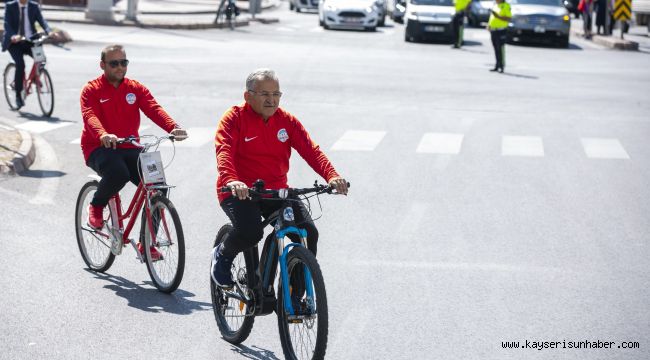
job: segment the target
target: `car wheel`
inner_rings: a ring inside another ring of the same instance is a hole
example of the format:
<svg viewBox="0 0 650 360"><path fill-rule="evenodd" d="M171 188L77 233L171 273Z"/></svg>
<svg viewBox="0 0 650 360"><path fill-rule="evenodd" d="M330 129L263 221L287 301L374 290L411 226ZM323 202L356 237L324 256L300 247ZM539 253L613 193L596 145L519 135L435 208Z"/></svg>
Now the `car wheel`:
<svg viewBox="0 0 650 360"><path fill-rule="evenodd" d="M296 8L296 12L299 13L301 12L301 7L300 9L297 5Z"/></svg>
<svg viewBox="0 0 650 360"><path fill-rule="evenodd" d="M293 11L295 7L293 3L290 2L289 5L290 11Z"/></svg>
<svg viewBox="0 0 650 360"><path fill-rule="evenodd" d="M385 26L386 14L384 14L380 20L379 19L378 26L382 27Z"/></svg>
<svg viewBox="0 0 650 360"><path fill-rule="evenodd" d="M368 26L370 27L365 27L365 30L369 32L373 32L376 31L376 26Z"/></svg>

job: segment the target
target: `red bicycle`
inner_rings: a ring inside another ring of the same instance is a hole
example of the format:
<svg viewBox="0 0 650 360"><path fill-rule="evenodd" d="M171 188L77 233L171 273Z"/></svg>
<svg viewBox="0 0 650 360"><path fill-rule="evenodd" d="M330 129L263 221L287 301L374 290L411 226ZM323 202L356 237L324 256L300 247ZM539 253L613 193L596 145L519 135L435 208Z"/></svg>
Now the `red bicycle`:
<svg viewBox="0 0 650 360"><path fill-rule="evenodd" d="M46 34L39 33L34 35L31 39L22 39L31 44L32 57L34 61L29 76L24 78L22 96L23 102L32 92L32 85L34 85L38 98L40 108L45 117L50 117L54 108L54 91L52 81L48 71L45 67L46 59L42 44L49 36ZM15 82L15 72L16 64L10 63L5 67L3 80L4 88L4 95L11 110L17 110L18 108L16 101Z"/></svg>
<svg viewBox="0 0 650 360"><path fill-rule="evenodd" d="M181 223L176 209L168 197L172 186L166 184L164 177L164 168L160 159L160 153L155 151L162 140L168 139L173 142L175 137L172 135L161 137L151 135L142 137L153 137L155 141L144 145L139 143L135 137L119 139L118 143L130 143L142 148L139 163L142 173L140 182L126 212L122 212L122 205L119 193L112 197L104 211L104 227L98 231L87 224L88 214L88 207L97 189L99 183L97 179L88 182L81 188L76 205L75 225L78 244L83 260L90 269L97 272L105 272L113 264L116 255L121 255L123 246L131 244L135 250L138 260L146 263L150 277L158 290L169 293L177 289L182 279L184 269L185 255L184 238ZM139 239L144 249L144 257L142 256L134 239L129 236L141 211L142 210ZM128 224L123 225L128 218Z"/></svg>

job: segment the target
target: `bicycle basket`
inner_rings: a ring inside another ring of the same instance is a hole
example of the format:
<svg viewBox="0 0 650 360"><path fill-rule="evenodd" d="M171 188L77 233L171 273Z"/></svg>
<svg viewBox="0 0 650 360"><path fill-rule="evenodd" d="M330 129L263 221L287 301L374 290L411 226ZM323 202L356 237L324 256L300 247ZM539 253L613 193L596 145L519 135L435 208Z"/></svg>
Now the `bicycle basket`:
<svg viewBox="0 0 650 360"><path fill-rule="evenodd" d="M44 62L46 61L46 57L42 45L33 46L31 50L34 61L35 62Z"/></svg>

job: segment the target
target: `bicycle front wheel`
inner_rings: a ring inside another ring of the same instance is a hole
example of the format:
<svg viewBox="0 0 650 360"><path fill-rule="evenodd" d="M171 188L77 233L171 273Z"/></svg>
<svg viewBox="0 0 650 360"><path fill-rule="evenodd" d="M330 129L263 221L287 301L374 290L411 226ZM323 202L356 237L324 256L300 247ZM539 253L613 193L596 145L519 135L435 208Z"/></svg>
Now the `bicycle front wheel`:
<svg viewBox="0 0 650 360"><path fill-rule="evenodd" d="M151 278L156 288L162 292L170 293L177 289L183 277L185 258L184 236L180 220L177 212L174 206L170 200L163 196L155 196L151 202L151 217L144 222L145 244L145 257L148 270ZM152 248L159 253L161 257L154 259L152 256ZM150 231L153 227L153 233Z"/></svg>
<svg viewBox="0 0 650 360"><path fill-rule="evenodd" d="M45 117L50 117L53 111L54 107L54 91L52 82L48 71L44 68L39 71L38 80L36 83L36 88L38 97L39 105Z"/></svg>
<svg viewBox="0 0 650 360"><path fill-rule="evenodd" d="M111 253L111 239L96 232L87 224L88 214L88 207L97 189L98 185L98 181L90 181L84 185L80 191L76 204L75 217L75 225L77 241L81 255L85 263L91 270L99 272L104 272L109 269L115 259L115 255ZM105 206L105 219L108 211Z"/></svg>
<svg viewBox="0 0 650 360"><path fill-rule="evenodd" d="M283 351L286 359L323 359L325 355L328 335L328 312L326 292L322 273L314 255L304 247L294 247L287 256L287 270L288 274L290 299L286 299L292 304L294 315L288 314L284 305L285 298L283 290L284 284L280 281L276 311L278 318L278 325Z"/></svg>
<svg viewBox="0 0 650 360"><path fill-rule="evenodd" d="M16 98L15 85L15 73L16 67L14 63L9 63L5 68L3 77L4 93L7 102L11 110L17 110Z"/></svg>
<svg viewBox="0 0 650 360"><path fill-rule="evenodd" d="M222 288L218 286L210 279L213 310L219 330L223 338L230 343L234 344L238 344L244 341L249 335L252 329L255 318L252 313L253 309L249 308L246 303L234 298L226 296ZM248 275L248 271L254 272L252 264L246 260L244 252L237 255L233 261L231 270L242 288L243 292L252 293L247 283ZM233 229L232 225L228 224L220 228L215 239L214 247L218 246L231 233Z"/></svg>

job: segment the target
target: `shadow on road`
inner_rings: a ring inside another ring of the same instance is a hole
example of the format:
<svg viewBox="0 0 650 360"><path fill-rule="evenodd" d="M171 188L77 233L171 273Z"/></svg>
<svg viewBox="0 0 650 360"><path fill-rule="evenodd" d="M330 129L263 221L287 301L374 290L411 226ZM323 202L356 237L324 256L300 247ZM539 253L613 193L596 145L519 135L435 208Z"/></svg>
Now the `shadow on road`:
<svg viewBox="0 0 650 360"><path fill-rule="evenodd" d="M281 360L275 354L274 352L254 346L251 348L240 344L236 346L233 344L231 350L241 355L245 358L249 359L264 360Z"/></svg>
<svg viewBox="0 0 650 360"><path fill-rule="evenodd" d="M149 312L163 312L183 315L187 315L197 311L205 311L213 309L211 303L193 301L188 299L196 295L180 288L171 294L165 294L154 288L146 288L122 277L112 275L103 273L97 273L85 268L85 270L97 278L112 283L104 286L104 287L115 292L116 295L122 297L128 301L128 306ZM150 281L144 283L153 286Z"/></svg>
<svg viewBox="0 0 650 360"><path fill-rule="evenodd" d="M66 175L66 173L61 171L53 170L27 170L18 174L22 177L35 178L50 178L61 177L65 175Z"/></svg>
<svg viewBox="0 0 650 360"><path fill-rule="evenodd" d="M509 76L519 78L530 79L534 80L538 80L539 78L540 77L530 75L518 74L509 72L505 72L500 75L502 75Z"/></svg>

